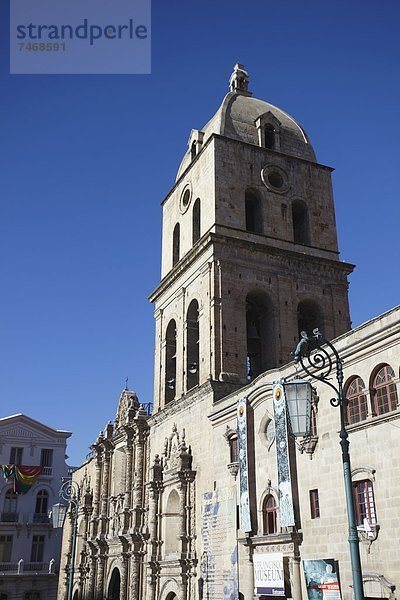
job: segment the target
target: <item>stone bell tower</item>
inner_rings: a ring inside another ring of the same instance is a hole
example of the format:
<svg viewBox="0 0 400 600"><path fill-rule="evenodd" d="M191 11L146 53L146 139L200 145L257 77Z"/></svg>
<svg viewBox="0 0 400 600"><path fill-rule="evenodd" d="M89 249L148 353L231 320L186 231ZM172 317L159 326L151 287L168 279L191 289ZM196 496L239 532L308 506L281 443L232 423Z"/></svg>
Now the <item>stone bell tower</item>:
<svg viewBox="0 0 400 600"><path fill-rule="evenodd" d="M192 130L175 184L163 201L162 281L149 299L155 304L156 332L155 357L155 412L208 382L218 395L218 386L240 386L267 370L288 362L301 330L309 330L318 326L327 338L333 338L350 329L347 278L354 267L339 260L330 167L317 163L315 153L303 128L287 113L265 101L254 98L248 88L249 76L242 65L236 64L230 80L230 89L216 113L202 130Z"/></svg>

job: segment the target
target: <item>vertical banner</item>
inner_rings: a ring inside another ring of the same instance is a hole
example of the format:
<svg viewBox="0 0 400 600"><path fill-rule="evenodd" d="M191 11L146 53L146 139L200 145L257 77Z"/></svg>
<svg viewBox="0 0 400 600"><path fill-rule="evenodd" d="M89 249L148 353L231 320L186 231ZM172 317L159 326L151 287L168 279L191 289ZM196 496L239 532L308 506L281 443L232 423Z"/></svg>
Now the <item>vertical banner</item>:
<svg viewBox="0 0 400 600"><path fill-rule="evenodd" d="M253 558L255 595L281 596L285 596L284 582L283 553L278 553L262 554L254 553Z"/></svg>
<svg viewBox="0 0 400 600"><path fill-rule="evenodd" d="M286 405L283 385L279 383L274 385L273 392L275 423L276 447L276 451L278 478L279 501L280 511L280 524L284 527L295 526L293 504L292 489L289 462L288 445L288 437L286 413Z"/></svg>
<svg viewBox="0 0 400 600"><path fill-rule="evenodd" d="M316 560L303 560L303 565L306 584L308 597L309 600L341 600L341 596L339 580L338 576L336 572L335 563L335 559L318 559Z"/></svg>
<svg viewBox="0 0 400 600"><path fill-rule="evenodd" d="M240 504L240 529L244 532L248 532L252 531L249 500L248 463L247 448L247 398L243 398L238 401L237 416L239 451L239 468Z"/></svg>
<svg viewBox="0 0 400 600"><path fill-rule="evenodd" d="M236 486L228 486L217 490L203 494L202 511L202 521L201 532L203 549L200 561L200 568L203 590L203 598L211 600L238 600L238 579L236 527Z"/></svg>

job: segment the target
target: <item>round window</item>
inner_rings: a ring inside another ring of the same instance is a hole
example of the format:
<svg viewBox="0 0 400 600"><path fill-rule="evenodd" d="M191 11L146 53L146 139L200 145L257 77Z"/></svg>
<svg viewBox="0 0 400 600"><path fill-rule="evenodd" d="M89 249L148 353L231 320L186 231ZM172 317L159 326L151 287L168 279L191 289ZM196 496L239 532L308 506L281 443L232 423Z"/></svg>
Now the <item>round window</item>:
<svg viewBox="0 0 400 600"><path fill-rule="evenodd" d="M273 171L268 174L268 182L274 187L278 189L282 188L282 187L284 183L283 178L279 172L277 171Z"/></svg>
<svg viewBox="0 0 400 600"><path fill-rule="evenodd" d="M192 197L192 191L190 183L188 183L183 190L183 191L180 198L180 210L182 214L186 212L188 210Z"/></svg>
<svg viewBox="0 0 400 600"><path fill-rule="evenodd" d="M268 442L269 443L270 443L274 440L275 436L275 428L274 421L272 420L270 420L267 425L265 431L265 435Z"/></svg>
<svg viewBox="0 0 400 600"><path fill-rule="evenodd" d="M287 192L290 188L289 179L287 174L284 169L276 165L269 164L264 167L261 172L261 178L265 186L271 191L275 193L283 194Z"/></svg>
<svg viewBox="0 0 400 600"><path fill-rule="evenodd" d="M189 204L190 200L190 190L188 189L186 189L183 196L182 201L182 205L185 209Z"/></svg>

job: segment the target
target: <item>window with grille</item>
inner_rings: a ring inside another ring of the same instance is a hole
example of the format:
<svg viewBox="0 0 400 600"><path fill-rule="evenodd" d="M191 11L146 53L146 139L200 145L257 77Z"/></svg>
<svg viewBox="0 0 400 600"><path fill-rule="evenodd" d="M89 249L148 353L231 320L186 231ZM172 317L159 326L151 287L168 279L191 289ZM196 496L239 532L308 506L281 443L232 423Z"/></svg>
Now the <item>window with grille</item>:
<svg viewBox="0 0 400 600"><path fill-rule="evenodd" d="M388 365L384 365L377 373L373 381L373 393L375 414L380 415L394 410L397 408L398 400L395 382L394 383L395 374L392 368Z"/></svg>
<svg viewBox="0 0 400 600"><path fill-rule="evenodd" d="M0 535L0 562L10 562L11 560L12 550L13 536L11 535Z"/></svg>
<svg viewBox="0 0 400 600"><path fill-rule="evenodd" d="M21 447L12 447L10 451L10 457L9 464L14 465L22 465L23 455L23 448Z"/></svg>
<svg viewBox="0 0 400 600"><path fill-rule="evenodd" d="M5 494L4 500L3 511L1 515L1 521L6 523L9 522L18 522L17 503L18 499L17 494L10 487Z"/></svg>
<svg viewBox="0 0 400 600"><path fill-rule="evenodd" d="M363 380L359 377L355 377L350 383L347 388L346 394L347 404L347 418L348 424L352 424L357 423L366 419L368 415L367 395L364 393L365 387Z"/></svg>
<svg viewBox="0 0 400 600"><path fill-rule="evenodd" d="M31 556L31 562L43 562L44 546L45 535L33 535L32 541Z"/></svg>
<svg viewBox="0 0 400 600"><path fill-rule="evenodd" d="M274 498L272 495L268 495L265 499L263 504L264 526L264 535L275 534L277 531L277 516L276 503Z"/></svg>
<svg viewBox="0 0 400 600"><path fill-rule="evenodd" d="M39 515L47 515L48 507L48 494L46 490L40 490L37 495L36 498L35 513Z"/></svg>
<svg viewBox="0 0 400 600"><path fill-rule="evenodd" d="M239 449L238 440L237 436L234 436L229 439L230 453L230 462L232 463L239 462Z"/></svg>
<svg viewBox="0 0 400 600"><path fill-rule="evenodd" d="M354 486L355 499L356 511L357 525L363 525L366 518L371 526L377 524L374 494L372 480L363 480L355 483Z"/></svg>
<svg viewBox="0 0 400 600"><path fill-rule="evenodd" d="M314 489L309 491L310 497L310 506L311 518L314 519L319 518L320 516L319 498L318 489Z"/></svg>
<svg viewBox="0 0 400 600"><path fill-rule="evenodd" d="M53 450L51 449L42 449L41 452L41 461L40 465L43 467L50 467L52 466L53 458Z"/></svg>

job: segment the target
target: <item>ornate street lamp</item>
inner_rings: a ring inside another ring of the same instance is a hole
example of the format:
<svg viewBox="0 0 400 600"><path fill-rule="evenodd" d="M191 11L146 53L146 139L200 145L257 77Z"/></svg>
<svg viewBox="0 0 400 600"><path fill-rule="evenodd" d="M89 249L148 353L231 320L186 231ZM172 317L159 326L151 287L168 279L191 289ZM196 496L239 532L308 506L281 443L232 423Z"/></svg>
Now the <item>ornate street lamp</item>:
<svg viewBox="0 0 400 600"><path fill-rule="evenodd" d="M80 490L78 484L71 480L66 480L62 485L59 492L60 498L68 503L68 504L60 503L53 505L52 510L52 519L54 528L58 528L63 527L69 504L72 513L72 540L71 559L69 571L67 600L72 600L73 583L74 575L74 569L76 549L77 530L78 518L78 512L80 496Z"/></svg>
<svg viewBox="0 0 400 600"><path fill-rule="evenodd" d="M310 383L306 380L299 378L284 383L285 396L287 409L289 417L289 422L292 435L296 437L306 437L310 434L311 414L311 408L312 388Z"/></svg>
<svg viewBox="0 0 400 600"><path fill-rule="evenodd" d="M346 429L346 423L347 401L343 393L343 363L336 349L330 342L323 338L318 329L314 329L312 336L308 337L307 332L301 332L301 339L294 353L295 362L300 363L305 372L311 377L328 385L335 391L336 396L330 400L331 405L340 408L340 420L341 426L339 435L342 451L343 469L347 509L350 553L354 595L355 600L364 600L363 584L355 510L352 484L348 433ZM284 384L290 422L293 435L307 435L310 429L311 386L308 381L298 379ZM334 385L331 381L332 374L335 369L337 385ZM305 420L309 421L306 425Z"/></svg>

